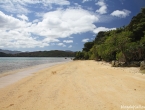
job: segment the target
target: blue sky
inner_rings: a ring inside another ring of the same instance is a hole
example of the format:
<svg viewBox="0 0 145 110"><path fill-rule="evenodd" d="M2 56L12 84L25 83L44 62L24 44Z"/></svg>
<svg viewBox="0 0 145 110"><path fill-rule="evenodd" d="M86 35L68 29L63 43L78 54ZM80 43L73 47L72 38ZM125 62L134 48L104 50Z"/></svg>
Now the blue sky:
<svg viewBox="0 0 145 110"><path fill-rule="evenodd" d="M140 12L141 8L145 6L145 0L0 0L0 48L3 49L26 51L61 50L68 50L77 51L82 50L84 43L89 41L93 41L99 31L104 31L113 30L117 28L128 24L133 16Z"/></svg>

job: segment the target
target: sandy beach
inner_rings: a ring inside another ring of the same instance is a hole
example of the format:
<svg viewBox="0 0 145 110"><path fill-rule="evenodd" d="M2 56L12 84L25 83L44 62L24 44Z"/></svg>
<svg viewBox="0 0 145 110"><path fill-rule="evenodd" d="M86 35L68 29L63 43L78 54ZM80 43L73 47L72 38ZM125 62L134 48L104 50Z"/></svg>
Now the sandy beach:
<svg viewBox="0 0 145 110"><path fill-rule="evenodd" d="M20 80L21 80L21 79L33 74L33 73L37 73L36 72L46 68L48 68L54 65L61 64L66 63L64 62L68 62L70 61L66 61L62 62L57 62L53 63L43 64L32 66L25 68L12 70L12 71L5 72L1 74L0 75L0 88L2 88L9 85L14 83Z"/></svg>
<svg viewBox="0 0 145 110"><path fill-rule="evenodd" d="M0 110L118 110L122 109L123 110L127 110L127 108L122 108L129 106L135 106L144 107L144 108L139 108L136 110L145 110L145 105L145 75L143 75L139 72L139 68L117 68L111 67L111 65L107 63L102 62L90 61L71 61L73 62L68 62L61 64L55 65L36 72L36 71L31 75L24 78L10 85L0 88Z"/></svg>

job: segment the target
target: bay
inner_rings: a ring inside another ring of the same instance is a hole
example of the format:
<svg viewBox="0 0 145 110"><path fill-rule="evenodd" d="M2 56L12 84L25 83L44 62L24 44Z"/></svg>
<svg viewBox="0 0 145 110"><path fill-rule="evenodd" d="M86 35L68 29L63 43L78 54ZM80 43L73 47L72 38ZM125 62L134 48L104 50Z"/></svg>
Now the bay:
<svg viewBox="0 0 145 110"><path fill-rule="evenodd" d="M57 57L0 57L0 74L6 72L13 70L25 68L37 65L46 64L54 63L63 62L70 61L71 59L72 58Z"/></svg>

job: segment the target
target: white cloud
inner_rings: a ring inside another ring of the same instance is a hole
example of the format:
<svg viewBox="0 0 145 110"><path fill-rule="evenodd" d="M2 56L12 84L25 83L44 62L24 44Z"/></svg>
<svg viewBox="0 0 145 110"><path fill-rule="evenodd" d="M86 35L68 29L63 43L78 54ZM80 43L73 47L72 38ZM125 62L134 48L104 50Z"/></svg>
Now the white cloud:
<svg viewBox="0 0 145 110"><path fill-rule="evenodd" d="M68 8L70 9L63 10L61 9L54 11L49 12L44 14L43 16L43 20L36 25L34 25L31 27L31 31L38 34L38 35L42 36L46 36L56 38L63 38L68 37L73 34L83 33L84 32L93 31L96 26L92 23L99 21L98 16L86 10L79 8Z"/></svg>
<svg viewBox="0 0 145 110"><path fill-rule="evenodd" d="M47 37L45 38L41 41L46 42L59 42L59 40L58 39L54 39L50 37Z"/></svg>
<svg viewBox="0 0 145 110"><path fill-rule="evenodd" d="M62 42L69 43L73 43L73 40L65 40Z"/></svg>
<svg viewBox="0 0 145 110"><path fill-rule="evenodd" d="M70 44L68 48L72 48L72 44L71 46Z"/></svg>
<svg viewBox="0 0 145 110"><path fill-rule="evenodd" d="M46 4L51 4L64 5L70 5L70 2L67 0L43 0L45 4L46 1Z"/></svg>
<svg viewBox="0 0 145 110"><path fill-rule="evenodd" d="M97 33L101 31L105 31L114 30L117 28L109 28L103 27L99 27L93 30L95 31L92 32Z"/></svg>
<svg viewBox="0 0 145 110"><path fill-rule="evenodd" d="M53 41L57 42L56 41L56 39L52 38L52 39L48 41L47 39L47 42L45 37L44 40L39 40L35 37L34 37L30 31L31 30L29 30L32 25L32 23L14 18L13 16L5 15L4 13L0 11L0 32L1 34L0 41L4 41L0 43L0 48L29 48L42 47L49 46L49 43Z"/></svg>
<svg viewBox="0 0 145 110"><path fill-rule="evenodd" d="M45 13L43 12L35 12L35 16L38 17L43 17Z"/></svg>
<svg viewBox="0 0 145 110"><path fill-rule="evenodd" d="M91 0L83 0L82 3L88 2L89 1L93 1Z"/></svg>
<svg viewBox="0 0 145 110"><path fill-rule="evenodd" d="M40 20L36 19L32 21L34 23L38 23L39 21Z"/></svg>
<svg viewBox="0 0 145 110"><path fill-rule="evenodd" d="M80 8L70 8L65 10L61 9L57 9L59 10L49 12L42 15L42 19L36 19L31 22L29 21L28 17L22 14L16 16L22 19L19 19L9 15L7 15L0 11L0 31L1 35L0 40L4 42L0 43L0 48L8 47L15 48L30 48L41 47L50 46L48 45L52 43L50 42L59 42L58 38L64 38L68 37L68 38L73 34L78 34L90 31L92 32L96 27L94 24L94 23L99 21L98 16L91 12ZM58 43L59 46L62 46L64 47L67 46L62 43ZM71 40L67 40L66 43L70 43L72 42Z"/></svg>
<svg viewBox="0 0 145 110"><path fill-rule="evenodd" d="M66 45L62 43L58 43L57 45L59 46L66 47Z"/></svg>
<svg viewBox="0 0 145 110"><path fill-rule="evenodd" d="M16 2L13 2L9 0L4 1L2 0L0 2L0 7L6 11L8 12L15 13L22 13L26 14L32 12L26 8L24 8L26 7Z"/></svg>
<svg viewBox="0 0 145 110"><path fill-rule="evenodd" d="M92 11L94 9L91 7L87 7L88 10Z"/></svg>
<svg viewBox="0 0 145 110"><path fill-rule="evenodd" d="M119 18L124 18L128 16L130 16L128 15L132 12L131 11L124 9L122 11L120 10L116 10L111 13L112 16L121 17Z"/></svg>
<svg viewBox="0 0 145 110"><path fill-rule="evenodd" d="M72 8L62 9L58 9L54 11L49 11L46 13L38 13L41 17L41 19L35 19L32 21L30 21L26 14L23 14L19 12L17 12L17 18L13 16L7 15L0 11L0 32L1 34L0 41L4 41L0 43L0 48L8 47L15 48L28 48L43 47L48 46L54 42L57 42L55 45L66 47L64 43L73 43L73 40L65 40L64 39L63 43L59 43L59 38L66 38L66 37L71 38L73 37L69 37L74 34L79 34L84 33L89 31L91 32L98 33L98 31L105 31L110 29L103 27L96 28L96 27L94 23L99 22L102 15L97 15L97 14L87 10L85 10L81 8L76 8L70 7ZM22 0L24 2L19 2L20 7L21 6L27 6L27 4L33 2L30 0L29 2L29 0L25 2ZM86 42L90 40L88 39L83 39L82 42ZM65 2L60 4L63 4L70 5ZM53 0L52 3L56 2L58 0ZM27 11L23 13L28 13L29 9ZM50 2L51 0L48 2L51 4ZM65 1L67 0L63 0L61 1Z"/></svg>
<svg viewBox="0 0 145 110"><path fill-rule="evenodd" d="M4 47L9 48L27 48L42 47L50 45L46 42L43 42L35 39L30 36L32 35L26 32L19 32L16 30L12 30L8 32L7 32L0 30L1 35L0 40L0 41L4 41L0 43L0 48L6 48Z"/></svg>
<svg viewBox="0 0 145 110"><path fill-rule="evenodd" d="M39 4L39 5L41 4L43 8L46 7L50 7L50 9L52 4L63 6L61 5L70 5L70 2L67 0L0 0L0 7L6 11L9 12L13 13L17 13L22 14L20 13L27 14L31 12L27 7L28 5L35 4Z"/></svg>
<svg viewBox="0 0 145 110"><path fill-rule="evenodd" d="M82 42L88 42L90 40L87 38L85 39L83 39Z"/></svg>
<svg viewBox="0 0 145 110"><path fill-rule="evenodd" d="M103 14L107 13L107 6L105 2L103 1L105 0L100 0L95 4L101 7L97 10L95 11L101 14Z"/></svg>
<svg viewBox="0 0 145 110"><path fill-rule="evenodd" d="M28 17L23 14L21 15L17 15L17 17L25 21L29 21Z"/></svg>
<svg viewBox="0 0 145 110"><path fill-rule="evenodd" d="M7 29L7 30L20 28L24 28L31 25L31 23L27 23L24 21L18 20L20 19L15 18L12 16L6 15L2 12L0 10L0 23L1 21L0 25L0 29Z"/></svg>

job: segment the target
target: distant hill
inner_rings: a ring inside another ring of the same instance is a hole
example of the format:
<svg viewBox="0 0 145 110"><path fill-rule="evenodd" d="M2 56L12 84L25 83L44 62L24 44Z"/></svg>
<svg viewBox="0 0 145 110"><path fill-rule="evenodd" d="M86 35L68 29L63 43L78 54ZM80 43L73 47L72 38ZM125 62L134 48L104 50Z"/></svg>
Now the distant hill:
<svg viewBox="0 0 145 110"><path fill-rule="evenodd" d="M12 55L8 54L5 54L7 53L0 52L0 57L10 57Z"/></svg>
<svg viewBox="0 0 145 110"><path fill-rule="evenodd" d="M25 52L17 54L13 55L15 56L20 57L74 57L75 55L75 53L73 52L69 52L58 50L53 50L49 51L41 51L29 52Z"/></svg>
<svg viewBox="0 0 145 110"><path fill-rule="evenodd" d="M0 53L1 52L8 54L16 54L21 53L21 51L17 51L5 50L0 49Z"/></svg>
<svg viewBox="0 0 145 110"><path fill-rule="evenodd" d="M69 51L54 50L50 50L52 51L40 51L28 52L24 52L12 54L13 53L10 54L2 52L0 52L0 57L75 57L75 52Z"/></svg>
<svg viewBox="0 0 145 110"><path fill-rule="evenodd" d="M72 52L74 51L68 50L64 50L67 52Z"/></svg>

